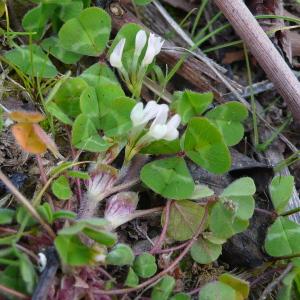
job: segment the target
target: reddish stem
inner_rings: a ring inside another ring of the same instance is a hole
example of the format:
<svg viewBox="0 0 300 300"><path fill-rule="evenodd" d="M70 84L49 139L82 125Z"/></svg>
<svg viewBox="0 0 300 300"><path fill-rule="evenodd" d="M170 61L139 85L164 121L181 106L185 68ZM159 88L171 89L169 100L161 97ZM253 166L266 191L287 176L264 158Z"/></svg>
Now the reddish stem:
<svg viewBox="0 0 300 300"><path fill-rule="evenodd" d="M165 222L160 236L158 240L150 252L152 254L156 253L157 251L161 250L161 248L166 236L167 230L169 224L170 214L170 209L172 201L170 200L168 200L165 209Z"/></svg>
<svg viewBox="0 0 300 300"><path fill-rule="evenodd" d="M39 169L40 173L41 182L45 185L47 182L47 177L42 161L41 157L38 153L36 156ZM48 194L46 194L47 199L49 204L50 204L51 208L54 209L54 204L52 199L50 195Z"/></svg>
<svg viewBox="0 0 300 300"><path fill-rule="evenodd" d="M24 294L14 290L1 284L0 285L0 290L5 293L13 296L20 299L29 300L30 298L30 297Z"/></svg>
<svg viewBox="0 0 300 300"><path fill-rule="evenodd" d="M183 243L179 245L172 247L164 249L159 249L153 253L156 254L160 254L172 252L179 250L187 246L188 242L184 242L186 243Z"/></svg>
<svg viewBox="0 0 300 300"><path fill-rule="evenodd" d="M44 168L41 157L38 153L36 156L37 160L40 173L42 183L45 184L47 183L47 178Z"/></svg>
<svg viewBox="0 0 300 300"><path fill-rule="evenodd" d="M133 288L118 289L112 290L99 290L96 292L102 295L117 295L124 294L136 291L149 286L156 282L158 280L166 274L172 271L185 256L190 250L193 245L197 240L198 237L201 233L204 230L206 221L208 216L208 206L206 206L205 209L204 215L198 228L197 231L192 238L188 243L186 247L176 259L165 269L153 277L147 280L141 284Z"/></svg>

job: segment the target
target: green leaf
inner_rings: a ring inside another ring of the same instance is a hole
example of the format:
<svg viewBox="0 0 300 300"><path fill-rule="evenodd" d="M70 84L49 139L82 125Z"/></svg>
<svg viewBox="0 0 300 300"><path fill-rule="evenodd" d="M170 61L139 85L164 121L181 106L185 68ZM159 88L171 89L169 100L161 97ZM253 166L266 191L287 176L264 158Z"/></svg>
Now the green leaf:
<svg viewBox="0 0 300 300"><path fill-rule="evenodd" d="M160 140L152 142L151 144L145 147L141 150L141 153L146 154L158 155L167 154L175 154L180 152L181 150L179 139L177 139L172 141Z"/></svg>
<svg viewBox="0 0 300 300"><path fill-rule="evenodd" d="M93 87L87 87L82 93L80 97L80 104L81 112L87 116L88 116L95 126L96 130L101 128L101 117L100 113L98 97L97 96L96 89Z"/></svg>
<svg viewBox="0 0 300 300"><path fill-rule="evenodd" d="M206 117L210 119L219 129L222 133L224 137L225 142L228 146L232 146L238 144L244 135L244 126L240 123L247 119L248 115L248 111L244 105L238 102L233 101L220 105L206 114Z"/></svg>
<svg viewBox="0 0 300 300"><path fill-rule="evenodd" d="M246 281L229 273L225 273L221 275L220 275L218 279L221 282L226 284L230 286L237 292L241 295L242 295L243 299L248 299L250 288L249 282Z"/></svg>
<svg viewBox="0 0 300 300"><path fill-rule="evenodd" d="M79 1L75 1L61 5L58 16L63 22L67 22L68 20L76 17L79 16L79 15L83 9L83 2Z"/></svg>
<svg viewBox="0 0 300 300"><path fill-rule="evenodd" d="M59 32L59 38L62 44L65 49L79 54L91 56L99 56L105 48L108 41L111 29L111 19L109 15L103 10L99 8L94 7L90 7L82 11L78 17L68 20L62 27Z"/></svg>
<svg viewBox="0 0 300 300"><path fill-rule="evenodd" d="M1 225L5 224L9 224L12 223L12 222L14 218L16 213L15 210L4 208L0 208L0 223Z"/></svg>
<svg viewBox="0 0 300 300"><path fill-rule="evenodd" d="M151 294L151 300L168 300L171 293L175 286L175 282L176 283L174 278L168 275L165 275L153 288Z"/></svg>
<svg viewBox="0 0 300 300"><path fill-rule="evenodd" d="M146 253L143 253L137 257L136 258L133 265L133 269L137 275L143 278L147 278L151 277L155 274L157 270L157 266L155 261L155 257L154 256L150 254L145 252Z"/></svg>
<svg viewBox="0 0 300 300"><path fill-rule="evenodd" d="M233 288L228 285L221 282L215 281L216 282L211 282L207 284L200 290L198 299L201 300L208 300L225 299L232 300L239 299L237 298L236 297L236 292Z"/></svg>
<svg viewBox="0 0 300 300"><path fill-rule="evenodd" d="M107 255L106 259L106 263L110 265L122 266L127 265L132 265L132 264L134 260L134 255L132 250L128 245L122 244L117 244Z"/></svg>
<svg viewBox="0 0 300 300"><path fill-rule="evenodd" d="M267 234L265 242L265 248L268 254L275 257L291 255L300 253L300 225L284 217L279 217L269 228Z"/></svg>
<svg viewBox="0 0 300 300"><path fill-rule="evenodd" d="M69 200L72 196L72 191L70 187L68 179L64 176L61 176L54 180L51 186L52 191L53 193L58 199L63 200Z"/></svg>
<svg viewBox="0 0 300 300"><path fill-rule="evenodd" d="M157 193L167 198L178 200L184 199L189 197L193 193L194 189L194 183L193 179L190 174L185 162L183 158L175 157L173 158L168 158L154 161L145 165L141 171L141 180L150 188Z"/></svg>
<svg viewBox="0 0 300 300"><path fill-rule="evenodd" d="M20 292L27 292L26 289L26 283L23 281L21 272L20 271L19 267L13 266L9 266L4 269L4 270L0 272L0 284ZM4 293L4 295L8 298L3 298L6 299L11 299L7 297L11 296L9 295Z"/></svg>
<svg viewBox="0 0 300 300"><path fill-rule="evenodd" d="M139 283L139 278L131 267L130 267L127 275L126 280L124 284L125 286L132 287L136 287Z"/></svg>
<svg viewBox="0 0 300 300"><path fill-rule="evenodd" d="M119 83L104 83L102 84L97 86L96 91L100 113L101 116L103 116L108 113L109 113L111 109L111 105L112 101L118 98L125 97L125 94Z"/></svg>
<svg viewBox="0 0 300 300"><path fill-rule="evenodd" d="M37 224L37 222L28 212L24 206L20 206L17 208L16 219L17 221L20 225L23 224L23 223L26 218L26 228L30 227L36 224Z"/></svg>
<svg viewBox="0 0 300 300"><path fill-rule="evenodd" d="M47 109L50 114L55 117L60 121L65 124L73 126L73 121L62 111L56 103L52 102L49 103L47 103L46 106Z"/></svg>
<svg viewBox="0 0 300 300"><path fill-rule="evenodd" d="M70 51L65 50L60 43L60 40L56 37L53 36L43 40L41 44L42 48L47 52L48 52L53 56L62 62L66 64L75 64L81 57L81 55Z"/></svg>
<svg viewBox="0 0 300 300"><path fill-rule="evenodd" d="M252 195L255 193L255 186L253 181L250 177L245 177L237 180L230 184L223 192L220 196L219 201L213 205L209 219L209 227L215 236L221 238L226 239L237 233L244 231L249 225L248 219L253 215L255 204L255 202Z"/></svg>
<svg viewBox="0 0 300 300"><path fill-rule="evenodd" d="M211 213L209 217L209 227L215 236L223 239L227 239L234 235L243 231L249 226L249 221L240 219L235 216L235 212L229 205L221 203L222 202L217 202L213 207Z"/></svg>
<svg viewBox="0 0 300 300"><path fill-rule="evenodd" d="M130 114L135 104L135 100L125 97L121 97L123 98L118 98L113 100L110 104L110 109L106 115L101 119L102 126L101 126L104 131L105 135L109 137L115 137L124 135L128 133L132 126L131 117L130 119Z"/></svg>
<svg viewBox="0 0 300 300"><path fill-rule="evenodd" d="M176 294L172 297L171 296L170 300L189 300L191 299L190 295L189 295L185 293L180 293Z"/></svg>
<svg viewBox="0 0 300 300"><path fill-rule="evenodd" d="M96 129L102 129L107 131L106 134L115 134L123 131L131 126L130 113L135 101L126 97L121 87L118 83L107 83L103 81L100 85L100 82L97 87L89 87L84 90L80 97L80 107L83 114L87 115L94 125Z"/></svg>
<svg viewBox="0 0 300 300"><path fill-rule="evenodd" d="M182 123L185 124L194 116L198 116L204 113L212 102L213 100L213 95L211 92L205 93L199 93L187 90L183 92L176 92L174 95L174 100L172 103L171 107L180 115L182 119Z"/></svg>
<svg viewBox="0 0 300 300"><path fill-rule="evenodd" d="M214 191L209 188L208 186L200 184L196 185L195 184L195 188L193 194L188 198L194 200L198 200L202 198L210 197L210 196L214 195Z"/></svg>
<svg viewBox="0 0 300 300"><path fill-rule="evenodd" d="M89 228L85 228L81 231L85 234L90 238L97 242L98 243L109 247L113 246L116 243L117 239L117 238L116 234L107 231L101 230L96 230Z"/></svg>
<svg viewBox="0 0 300 300"><path fill-rule="evenodd" d="M58 231L59 235L62 235L67 236L65 235L71 236L75 235L81 232L87 226L83 223L85 222L77 222L72 225L68 227L64 227L64 228Z"/></svg>
<svg viewBox="0 0 300 300"><path fill-rule="evenodd" d="M22 20L22 25L26 32L35 32L37 33L32 35L33 39L39 39L43 36L45 29L45 27L48 21L49 17L48 13L45 13L45 9L46 10L51 7L52 11L54 7L48 6L50 5L46 6L41 4L27 12L24 16Z"/></svg>
<svg viewBox="0 0 300 300"><path fill-rule="evenodd" d="M91 228L105 228L109 223L106 219L102 218L94 217L90 217L92 218L88 218L80 219L80 223L82 223Z"/></svg>
<svg viewBox="0 0 300 300"><path fill-rule="evenodd" d="M58 235L55 240L54 243L60 257L61 261L65 264L72 266L84 266L90 264L93 260L94 255L94 251L90 248L83 244L77 236L72 236Z"/></svg>
<svg viewBox="0 0 300 300"><path fill-rule="evenodd" d="M294 177L292 176L277 176L275 177L274 177L269 187L269 189L271 197L272 202L277 213L279 213L279 214L284 212L289 201L292 196L294 187Z"/></svg>
<svg viewBox="0 0 300 300"><path fill-rule="evenodd" d="M53 221L57 220L58 219L75 219L77 215L77 214L71 211L65 210L58 210L53 213Z"/></svg>
<svg viewBox="0 0 300 300"><path fill-rule="evenodd" d="M48 57L42 50L39 46L35 45L29 46L23 46L9 51L5 53L5 57L9 62L13 64L23 72L28 75L43 78L54 78L58 73L55 67L49 59Z"/></svg>
<svg viewBox="0 0 300 300"><path fill-rule="evenodd" d="M199 226L201 222L204 215L204 208L192 201L185 200L173 202L170 208L169 224L167 230L168 236L177 241L184 241L192 238ZM162 215L162 225L165 221L165 210Z"/></svg>
<svg viewBox="0 0 300 300"><path fill-rule="evenodd" d="M28 293L32 293L36 284L37 280L37 275L35 271L34 267L31 262L27 256L28 255L23 254L19 253L21 254L18 254L20 265L19 264L20 269L20 272L23 280L26 284L26 289Z"/></svg>
<svg viewBox="0 0 300 300"><path fill-rule="evenodd" d="M86 180L90 179L90 177L88 173L86 172L71 170L69 171L67 171L66 174L71 177L76 178L77 178L81 179Z"/></svg>
<svg viewBox="0 0 300 300"><path fill-rule="evenodd" d="M65 81L60 87L58 91L56 93L53 100L63 113L68 116L73 118L79 115L80 113L80 97L82 92L86 89L87 85L87 83L82 79L78 77L76 78L70 78Z"/></svg>
<svg viewBox="0 0 300 300"><path fill-rule="evenodd" d="M0 16L1 18L4 14L6 9L4 8L6 8L4 0L0 0Z"/></svg>
<svg viewBox="0 0 300 300"><path fill-rule="evenodd" d="M216 236L211 232L203 232L202 234L203 238L209 241L214 244L221 245L225 243L226 241L227 240Z"/></svg>
<svg viewBox="0 0 300 300"><path fill-rule="evenodd" d="M251 196L255 194L256 190L256 188L253 179L249 177L244 177L237 180L236 180L232 183L226 188L224 190L220 196L221 197L227 197L227 198L239 196Z"/></svg>
<svg viewBox="0 0 300 300"><path fill-rule="evenodd" d="M197 262L201 264L208 264L214 261L221 255L222 249L222 245L218 244L211 243L211 242L200 237L193 245L190 252L193 259Z"/></svg>
<svg viewBox="0 0 300 300"><path fill-rule="evenodd" d="M231 165L231 158L230 153L226 145L220 132L208 119L204 118L192 118L189 122L184 138L184 142L183 143L187 156L199 165L210 172L214 173L219 174L223 173L229 170Z"/></svg>
<svg viewBox="0 0 300 300"><path fill-rule="evenodd" d="M47 223L52 224L53 222L53 211L49 203L46 202L41 205L38 206L37 209L38 212L41 216Z"/></svg>
<svg viewBox="0 0 300 300"><path fill-rule="evenodd" d="M79 149L86 150L92 152L102 152L107 150L111 145L100 136L97 131L93 123L87 115L81 114L76 119L73 126L72 131L72 144Z"/></svg>
<svg viewBox="0 0 300 300"><path fill-rule="evenodd" d="M87 83L90 86L95 87L100 86L106 84L111 84L118 83L118 82L112 70L105 64L99 63L95 63L95 64L91 66L83 72L80 76L80 78L84 79Z"/></svg>
<svg viewBox="0 0 300 300"><path fill-rule="evenodd" d="M146 5L151 3L153 1L151 0L133 0L133 2L137 5Z"/></svg>

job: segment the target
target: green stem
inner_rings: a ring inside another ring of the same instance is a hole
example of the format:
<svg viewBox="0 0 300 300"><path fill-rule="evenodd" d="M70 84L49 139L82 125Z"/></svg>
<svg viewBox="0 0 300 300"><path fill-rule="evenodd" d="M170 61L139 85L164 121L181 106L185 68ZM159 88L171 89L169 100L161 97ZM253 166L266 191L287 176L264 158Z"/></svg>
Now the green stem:
<svg viewBox="0 0 300 300"><path fill-rule="evenodd" d="M218 12L213 18L211 18L204 28L199 32L197 34L194 39L194 40L198 40L199 38L203 36L210 27L211 25L212 27L213 23L215 23L222 14L222 12Z"/></svg>
<svg viewBox="0 0 300 300"><path fill-rule="evenodd" d="M259 143L258 125L257 121L256 104L254 96L253 87L252 74L249 59L248 52L245 44L243 45L244 49L244 53L246 64L247 71L248 81L250 88L250 95L251 101L252 115L253 125L254 141L254 145L256 148Z"/></svg>
<svg viewBox="0 0 300 300"><path fill-rule="evenodd" d="M202 0L202 2L198 10L196 18L194 22L193 27L191 32L191 36L194 37L196 29L198 25L205 8L208 2L208 0Z"/></svg>
<svg viewBox="0 0 300 300"><path fill-rule="evenodd" d="M280 216L289 216L296 213L300 212L300 207L299 207L292 209L280 214Z"/></svg>

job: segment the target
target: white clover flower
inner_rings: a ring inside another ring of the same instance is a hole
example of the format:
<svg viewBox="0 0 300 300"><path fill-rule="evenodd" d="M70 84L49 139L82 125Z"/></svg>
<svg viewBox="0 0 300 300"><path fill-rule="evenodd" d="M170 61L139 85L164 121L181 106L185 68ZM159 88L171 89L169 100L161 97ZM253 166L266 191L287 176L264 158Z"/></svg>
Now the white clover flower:
<svg viewBox="0 0 300 300"><path fill-rule="evenodd" d="M151 64L153 61L156 55L160 52L162 47L164 43L164 40L160 37L152 33L151 32L148 40L148 44L146 52L144 58L142 62L142 66L145 67Z"/></svg>
<svg viewBox="0 0 300 300"><path fill-rule="evenodd" d="M145 31L144 30L140 30L137 34L136 36L135 43L135 49L134 56L138 58L140 55L146 44L147 40L147 35Z"/></svg>
<svg viewBox="0 0 300 300"><path fill-rule="evenodd" d="M122 59L123 51L125 46L126 40L125 38L122 38L115 47L110 56L110 62L111 66L121 70L125 68L123 66Z"/></svg>
<svg viewBox="0 0 300 300"><path fill-rule="evenodd" d="M167 121L168 118L169 108L166 104L161 104L163 105L158 105L157 110L157 114L150 127L147 133L138 141L137 146L142 147L154 141L159 140L164 140L171 141L177 139L179 135L179 133L177 129L180 123L181 119L179 115L177 114Z"/></svg>
<svg viewBox="0 0 300 300"><path fill-rule="evenodd" d="M163 138L164 140L171 141L177 139L179 135L179 133L177 129L180 124L181 120L181 117L177 114L175 114L167 123L166 125L167 129L166 133Z"/></svg>
<svg viewBox="0 0 300 300"><path fill-rule="evenodd" d="M145 109L142 102L137 103L132 110L131 113L130 117L132 121L133 125L133 127L142 127L144 126L152 119L157 115L159 106L155 101L150 101L146 104Z"/></svg>

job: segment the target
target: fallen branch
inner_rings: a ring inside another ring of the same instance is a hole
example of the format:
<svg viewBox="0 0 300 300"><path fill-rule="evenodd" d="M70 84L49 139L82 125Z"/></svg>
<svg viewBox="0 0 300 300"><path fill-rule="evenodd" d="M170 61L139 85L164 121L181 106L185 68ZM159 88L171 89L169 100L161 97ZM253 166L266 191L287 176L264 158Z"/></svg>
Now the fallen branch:
<svg viewBox="0 0 300 300"><path fill-rule="evenodd" d="M229 0L214 0L215 3L223 13L243 40L247 45L252 54L256 59L267 75L274 84L278 91L284 99L293 115L295 121L300 123L300 83L294 74L270 40L250 11L242 0L237 0L233 1Z"/></svg>

